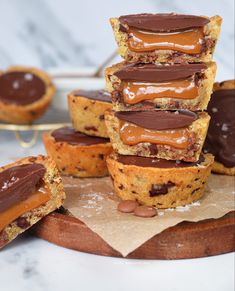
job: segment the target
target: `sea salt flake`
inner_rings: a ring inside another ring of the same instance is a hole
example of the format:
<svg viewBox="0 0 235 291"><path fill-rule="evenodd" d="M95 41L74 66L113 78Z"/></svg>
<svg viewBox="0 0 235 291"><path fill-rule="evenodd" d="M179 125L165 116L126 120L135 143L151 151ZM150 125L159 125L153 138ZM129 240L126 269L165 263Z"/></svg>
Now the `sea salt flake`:
<svg viewBox="0 0 235 291"><path fill-rule="evenodd" d="M158 216L164 216L164 212L163 211L161 212L158 211Z"/></svg>
<svg viewBox="0 0 235 291"><path fill-rule="evenodd" d="M221 130L224 131L228 131L228 125L225 123L223 123Z"/></svg>
<svg viewBox="0 0 235 291"><path fill-rule="evenodd" d="M32 81L33 77L33 75L29 73L27 73L24 75L24 79L28 81Z"/></svg>
<svg viewBox="0 0 235 291"><path fill-rule="evenodd" d="M218 110L215 106L214 108L213 106L212 111L214 113L218 112Z"/></svg>
<svg viewBox="0 0 235 291"><path fill-rule="evenodd" d="M15 89L19 89L20 85L19 86L19 81L15 81L12 83L12 87Z"/></svg>
<svg viewBox="0 0 235 291"><path fill-rule="evenodd" d="M191 210L190 209L189 205L184 205L186 206L180 206L176 207L176 211L179 212L183 212Z"/></svg>

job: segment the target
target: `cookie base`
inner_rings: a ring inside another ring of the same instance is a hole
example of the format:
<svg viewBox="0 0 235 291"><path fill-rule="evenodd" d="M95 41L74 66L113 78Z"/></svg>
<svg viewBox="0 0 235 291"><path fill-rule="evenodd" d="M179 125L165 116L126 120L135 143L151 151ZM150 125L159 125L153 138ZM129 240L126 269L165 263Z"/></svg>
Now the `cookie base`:
<svg viewBox="0 0 235 291"><path fill-rule="evenodd" d="M75 130L84 133L88 135L101 137L108 138L108 136L104 118L104 114L106 110L112 107L112 103L103 102L98 100L94 100L81 96L76 96L72 93L68 95L68 101L69 111L72 123Z"/></svg>
<svg viewBox="0 0 235 291"><path fill-rule="evenodd" d="M72 145L66 142L56 142L50 133L44 133L42 137L48 155L52 157L56 163L60 171L63 175L67 175L77 177L100 177L108 175L108 170L106 164L106 156L112 152L112 147L110 143L97 144L85 146L83 145Z"/></svg>
<svg viewBox="0 0 235 291"><path fill-rule="evenodd" d="M175 168L165 168L145 167L141 167L133 165L126 165L117 161L117 155L113 154L107 158L107 165L114 184L114 188L117 195L124 200L135 200L144 205L153 206L157 208L172 208L186 205L198 200L203 196L207 180L210 174L214 159L211 154L204 154L205 160L198 165L194 166ZM167 184L170 182L174 184L174 186L168 188L168 193L151 197L150 191L152 190L153 185L162 185Z"/></svg>

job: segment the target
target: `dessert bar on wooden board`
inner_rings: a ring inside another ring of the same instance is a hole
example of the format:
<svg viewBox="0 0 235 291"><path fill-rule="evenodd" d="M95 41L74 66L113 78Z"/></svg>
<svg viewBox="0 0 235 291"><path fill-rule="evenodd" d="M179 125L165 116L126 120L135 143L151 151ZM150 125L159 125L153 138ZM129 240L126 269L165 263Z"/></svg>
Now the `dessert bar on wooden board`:
<svg viewBox="0 0 235 291"><path fill-rule="evenodd" d="M134 213L122 213L117 210L119 200L114 191L111 179L107 177L101 178L81 178L63 177L67 198L64 205L68 212L52 213L36 226L36 234L40 237L56 244L81 251L109 256L118 256L131 258L152 259L171 259L207 256L234 251L234 240L235 236L234 227L234 211L234 197L234 190L233 177L218 175L211 175L206 189L206 193L200 201L185 206L157 210L158 216L151 218L136 217ZM150 171L150 167L145 170Z"/></svg>
<svg viewBox="0 0 235 291"><path fill-rule="evenodd" d="M108 167L114 181L114 185L117 195L125 200L136 200L146 205L162 208L183 205L203 197L204 187L210 173L213 160L213 156L206 157L205 172L201 177L196 177L196 173L201 171L194 166L190 167L190 163L198 163L199 169L202 164L199 160L208 129L210 117L205 111L211 96L216 70L216 65L212 60L213 54L220 30L222 19L218 16L210 17L174 14L147 14L126 15L110 19L118 47L119 54L124 58L123 62L107 68L105 72L107 87L112 97L113 109L106 112L105 116L108 133L113 147L119 158L114 155L108 158ZM197 185L196 189L197 195L191 196L193 184L183 183L186 168L173 167L174 176L180 179L174 183L161 168L161 159L174 163L189 162L189 169L193 169L196 180L201 186ZM137 163L127 165L129 161L141 159L155 158L155 164L149 163L147 168ZM133 173L138 173L133 182L129 175ZM117 171L118 167L128 169L123 172ZM136 186L141 186L142 191L138 192ZM151 197L155 192L157 197ZM146 181L151 181L150 186Z"/></svg>
<svg viewBox="0 0 235 291"><path fill-rule="evenodd" d="M51 158L42 156L30 157L19 160L12 164L0 168L0 248L3 247L21 233L28 229L42 218L62 205L65 197L62 181L55 163Z"/></svg>
<svg viewBox="0 0 235 291"><path fill-rule="evenodd" d="M122 201L117 207L119 211L149 218L158 215L157 209L174 208L192 203L202 198L211 170L230 175L234 175L233 151L225 151L225 139L229 145L233 144L233 136L229 131L235 127L231 121L234 90L234 82L230 81L214 85L214 93L208 110L213 119L204 152L212 152L216 158L216 163L210 153L201 154L210 118L206 111L210 99L216 71L216 65L212 59L213 54L220 30L221 20L219 16L210 17L170 14L142 14L123 16L111 19L120 54L125 61L106 69L106 79L108 92L103 90L90 91L82 90L75 90L68 95L69 110L73 127L60 128L44 134L43 139L48 155L54 159L42 156L26 158L0 169L0 247L4 246L22 232L30 227L42 218L62 205L65 195L58 169L62 174L77 177L101 177L110 174L115 192ZM0 113L0 119L6 120L8 110L16 112L10 121L29 122L38 117L48 105L54 93L54 88L49 77L37 69L15 67L0 75ZM9 87L22 86L20 93L10 96ZM36 88L34 96L31 92L32 87ZM21 93L25 96L19 104ZM215 143L215 147L210 146Z"/></svg>

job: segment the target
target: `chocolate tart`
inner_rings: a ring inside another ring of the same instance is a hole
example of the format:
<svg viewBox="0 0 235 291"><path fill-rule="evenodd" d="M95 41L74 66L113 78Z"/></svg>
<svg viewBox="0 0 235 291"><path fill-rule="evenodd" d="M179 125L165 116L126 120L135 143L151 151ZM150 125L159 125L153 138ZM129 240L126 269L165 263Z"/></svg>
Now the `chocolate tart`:
<svg viewBox="0 0 235 291"><path fill-rule="evenodd" d="M104 114L106 110L112 107L110 94L104 90L78 90L71 92L68 96L68 103L70 115L72 122L73 126L75 130L89 135L101 137L108 138L108 136L104 118Z"/></svg>
<svg viewBox="0 0 235 291"><path fill-rule="evenodd" d="M56 163L60 171L63 175L67 175L77 177L100 177L108 175L108 172L106 164L106 156L111 153L112 149L109 139L99 137L95 137L89 136L79 132L75 132L75 130L71 128L65 127L66 128L61 128L48 133L43 133L43 141L48 155L52 157Z"/></svg>
<svg viewBox="0 0 235 291"><path fill-rule="evenodd" d="M157 62L168 63L187 63L210 62L212 59L214 50L219 35L222 18L219 16L207 17L203 16L183 15L173 13L167 14L147 14L124 15L118 18L111 18L110 20L118 47L119 54L128 62L157 63Z"/></svg>
<svg viewBox="0 0 235 291"><path fill-rule="evenodd" d="M220 83L214 83L214 92L212 95L211 100L208 107L208 112L211 117L208 133L204 147L204 151L212 153L215 157L215 161L211 170L216 173L228 175L235 175L235 80L228 80Z"/></svg>
<svg viewBox="0 0 235 291"><path fill-rule="evenodd" d="M212 165L214 160L212 155L208 154L201 156L198 162L190 163L179 161L172 161L154 158L150 158L135 156L128 156L113 154L107 158L107 164L109 172L112 178L116 194L123 200L135 200L144 205L153 206L157 208L171 208L184 205L189 204L200 199L203 195L206 183L211 171Z"/></svg>
<svg viewBox="0 0 235 291"><path fill-rule="evenodd" d="M201 111L206 109L212 92L214 80L216 72L216 64L212 62L204 64L175 64L171 65L155 64L145 64L137 63L127 64L124 62L113 65L105 70L107 88L112 95L113 109L116 111L128 111L163 110L170 110L185 109L193 111Z"/></svg>
<svg viewBox="0 0 235 291"><path fill-rule="evenodd" d="M171 160L182 160L190 162L194 162L198 160L201 152L208 128L210 117L206 112L195 113L190 111L152 111L130 112L121 112L107 111L105 115L106 124L112 145L115 151L123 155L135 155L149 157L154 157Z"/></svg>
<svg viewBox="0 0 235 291"><path fill-rule="evenodd" d="M40 219L61 206L65 197L62 181L55 163L51 158L42 156L30 157L19 160L11 164L0 168L0 248L2 248L20 234L40 220Z"/></svg>
<svg viewBox="0 0 235 291"><path fill-rule="evenodd" d="M55 92L55 88L49 76L44 72L35 68L19 66L14 66L5 71L0 73L0 120L7 122L19 124L29 124L44 114L50 103Z"/></svg>

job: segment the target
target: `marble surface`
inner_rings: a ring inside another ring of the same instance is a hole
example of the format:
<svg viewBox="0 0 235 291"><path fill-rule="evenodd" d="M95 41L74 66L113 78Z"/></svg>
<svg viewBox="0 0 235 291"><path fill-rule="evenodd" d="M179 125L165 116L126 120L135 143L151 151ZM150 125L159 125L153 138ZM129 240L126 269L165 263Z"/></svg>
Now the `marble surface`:
<svg viewBox="0 0 235 291"><path fill-rule="evenodd" d="M57 291L74 290L89 291L93 290L108 291L129 291L133 290L140 291L146 290L177 291L196 291L200 290L213 291L232 291L234 284L234 266L233 255L229 254L207 258L200 259L171 261L153 260L146 261L121 259L96 256L65 249L51 244L39 239L27 236L24 236L14 242L0 253L0 290L5 291L23 291L27 290L38 291Z"/></svg>
<svg viewBox="0 0 235 291"><path fill-rule="evenodd" d="M13 64L21 64L38 66L48 70L67 68L68 70L86 66L98 66L116 47L108 20L109 16L117 16L123 14L141 12L177 12L207 15L221 14L224 19L221 37L215 55L218 66L217 81L234 77L234 2L229 0L218 1L210 0L185 1L181 0L147 0L143 1L123 0L116 1L106 0L88 0L84 1L78 0L0 0L0 69ZM151 261L129 260L103 257L81 253L59 247L26 234L16 239L12 244L0 251L0 290L15 291L34 290L32 291L97 290L107 291L114 290L185 290L230 291L234 290L234 254L229 254L200 259L171 261ZM13 132L0 132L0 166L25 156L46 153L41 142L30 149L23 149L17 145Z"/></svg>
<svg viewBox="0 0 235 291"><path fill-rule="evenodd" d="M112 16L117 16L125 14L143 12L174 12L212 16L218 14L224 18L220 39L215 54L215 59L218 63L218 67L217 80L230 79L234 77L234 0L200 0L194 1L172 0L147 0L143 1L123 0L116 1L108 0L88 0L84 1L80 0L39 0L35 1L29 0L0 0L1 7L0 12L0 33L1 37L0 50L0 68L4 68L12 64L19 64L32 65L48 69L57 67L76 68L83 66L97 66L111 54L115 50L116 46L108 19Z"/></svg>

